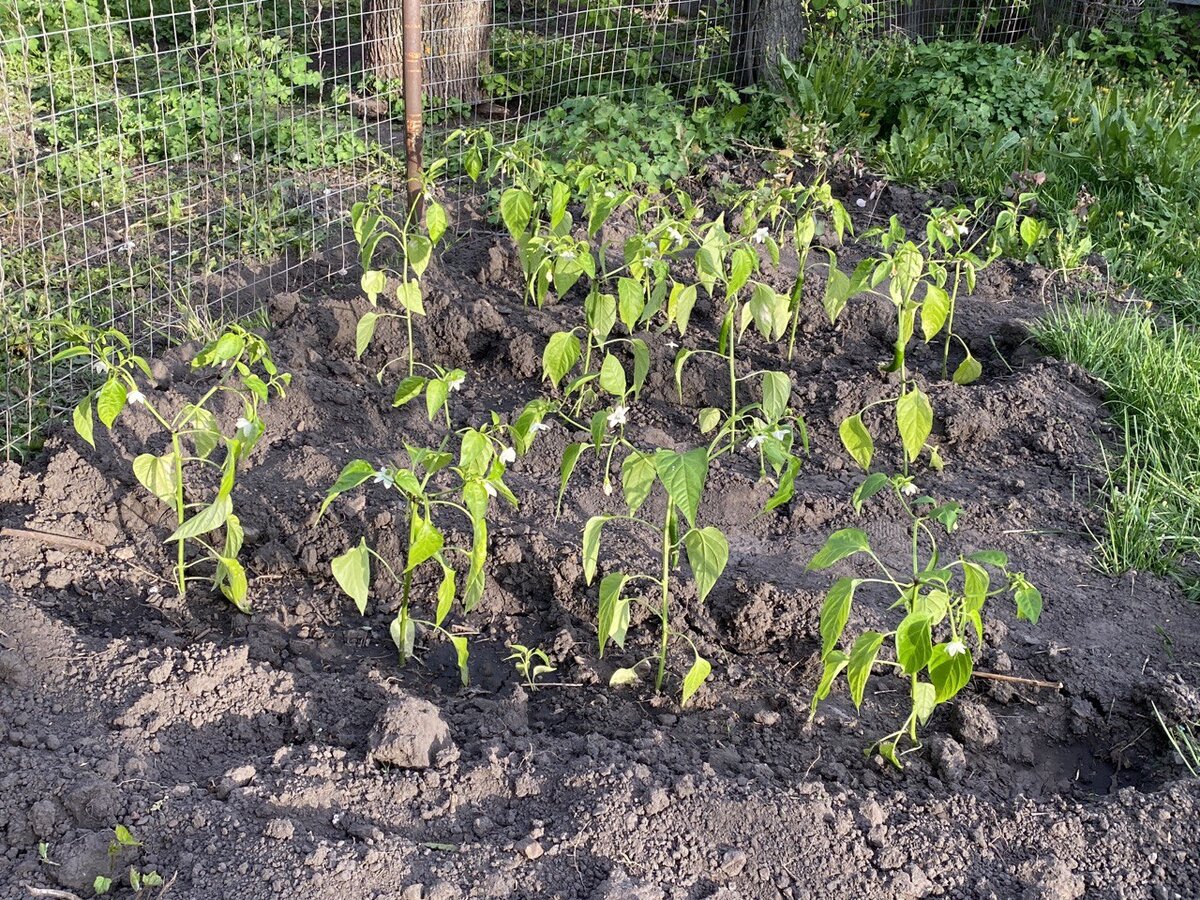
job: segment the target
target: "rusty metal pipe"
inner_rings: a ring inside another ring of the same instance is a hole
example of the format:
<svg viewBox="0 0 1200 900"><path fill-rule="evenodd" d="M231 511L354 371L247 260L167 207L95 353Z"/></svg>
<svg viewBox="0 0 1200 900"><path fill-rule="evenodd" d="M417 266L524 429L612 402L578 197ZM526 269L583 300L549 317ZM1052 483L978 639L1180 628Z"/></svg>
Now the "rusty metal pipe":
<svg viewBox="0 0 1200 900"><path fill-rule="evenodd" d="M421 0L402 0L403 85L405 114L405 140L408 208L413 221L420 222L423 213L422 156L423 132L422 81L423 65L423 50L421 20Z"/></svg>

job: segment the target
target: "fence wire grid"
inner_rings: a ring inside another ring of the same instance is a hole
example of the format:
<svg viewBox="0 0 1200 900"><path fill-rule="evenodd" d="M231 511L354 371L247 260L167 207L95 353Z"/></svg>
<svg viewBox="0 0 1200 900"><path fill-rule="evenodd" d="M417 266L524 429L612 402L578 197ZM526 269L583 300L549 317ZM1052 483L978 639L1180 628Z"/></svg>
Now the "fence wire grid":
<svg viewBox="0 0 1200 900"><path fill-rule="evenodd" d="M346 210L373 184L403 184L401 0L230 0L1 0L0 16L0 456L12 459L37 450L45 421L72 405L76 380L69 363L55 365L56 319L122 329L143 350L210 334L219 323L256 314L271 293L302 288L348 271L357 256L346 225ZM785 30L802 34L806 2L761 0L432 0L422 11L427 134L465 124L488 124L500 144L517 139L527 124L575 95L619 97L658 84L679 97L718 78L743 83L752 78L749 61L763 42L760 22L782 15ZM1123 0L1028 0L1016 3L885 0L868 6L873 31L1005 40L1058 27L1099 23Z"/></svg>

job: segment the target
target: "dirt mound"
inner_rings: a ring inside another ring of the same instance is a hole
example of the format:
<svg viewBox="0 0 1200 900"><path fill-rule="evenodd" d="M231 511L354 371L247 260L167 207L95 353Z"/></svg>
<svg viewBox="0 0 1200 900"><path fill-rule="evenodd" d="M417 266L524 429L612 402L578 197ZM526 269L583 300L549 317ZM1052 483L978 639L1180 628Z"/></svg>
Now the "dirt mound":
<svg viewBox="0 0 1200 900"><path fill-rule="evenodd" d="M863 526L884 557L903 557L907 536L888 521L856 517L847 500L859 477L837 444L839 419L889 390L874 363L890 355L892 308L863 304L835 328L813 300L794 361L748 337L747 363L790 373L813 444L790 504L774 516L756 515L770 492L749 456L718 460L703 514L730 536L730 566L704 605L684 589L677 621L714 665L714 678L685 712L672 694L606 687L620 659L595 654L595 590L584 586L578 535L587 516L612 509L590 458L582 459L561 518L552 517L562 450L574 437L556 423L507 474L521 509L498 513L484 602L470 615L472 684L462 688L450 648L432 643L419 662L399 669L389 637L387 593L362 619L329 578L329 560L365 533L385 551L398 545L382 504L338 503L316 524L318 502L347 460L394 461L403 445L437 440L421 409L395 409L373 373L404 346L402 333L382 327L365 360L354 360L355 323L365 304L354 284L273 299L272 347L293 388L265 411L268 430L238 488L256 613L248 618L198 589L181 603L167 580L166 513L137 487L128 463L151 439L132 415L93 453L65 428L30 467L0 467L0 526L53 532L96 543L91 550L8 535L0 543L0 690L0 896L26 897L25 882L84 891L108 861L109 828L121 822L143 843L114 862L174 876L177 897L806 897L816 892L870 896L1071 897L1200 896L1200 840L1194 827L1200 788L1185 780L1150 711L1194 696L1183 661L1199 658L1200 628L1195 611L1166 579L1103 576L1092 567L1093 492L1105 425L1098 388L1076 368L1042 357L1020 324L1042 313L1040 294L1022 266L995 265L956 321L986 375L968 388L942 382L934 350L914 355L938 414L934 432L949 462L944 474L918 471L921 488L965 507L950 547L1004 549L1041 588L1047 607L1036 629L996 605L980 668L1065 684L1061 693L977 680L926 728L927 744L899 771L861 752L897 716L903 696L880 677L860 715L839 689L809 725L807 707L820 672L817 617L828 578L803 566L833 528ZM421 357L470 372L453 408L460 425L516 409L540 393L538 360L547 335L580 316L574 297L539 311L522 304L518 270L506 243L483 228L457 240L433 274L418 337ZM653 370L633 422L645 445L685 447L694 435L694 409L721 384L719 371L689 368L678 404L665 340L652 342ZM198 390L185 363L195 348L178 347L155 362L155 399L170 409ZM527 693L505 658L509 641L547 648L558 685ZM613 531L605 551L636 562L651 554L635 536ZM850 628L881 622L888 597L863 596ZM712 340L711 311L698 304L686 344ZM635 616L630 637L650 641Z"/></svg>

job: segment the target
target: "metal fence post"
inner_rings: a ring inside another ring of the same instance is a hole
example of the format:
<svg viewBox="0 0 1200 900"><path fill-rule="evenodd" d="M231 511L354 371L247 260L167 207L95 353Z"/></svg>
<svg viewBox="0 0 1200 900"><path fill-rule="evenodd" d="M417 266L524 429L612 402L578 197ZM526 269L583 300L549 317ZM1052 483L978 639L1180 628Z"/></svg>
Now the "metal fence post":
<svg viewBox="0 0 1200 900"><path fill-rule="evenodd" d="M423 210L422 139L423 126L422 83L423 53L421 19L421 0L402 0L403 36L403 87L405 111L405 140L408 208L414 222L420 222Z"/></svg>

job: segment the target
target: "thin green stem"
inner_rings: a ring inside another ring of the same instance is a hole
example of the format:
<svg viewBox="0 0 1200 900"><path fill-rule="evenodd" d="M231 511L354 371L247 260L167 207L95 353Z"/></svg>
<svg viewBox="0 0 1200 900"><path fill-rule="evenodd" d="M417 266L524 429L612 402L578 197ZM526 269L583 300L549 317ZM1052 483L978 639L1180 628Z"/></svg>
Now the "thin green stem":
<svg viewBox="0 0 1200 900"><path fill-rule="evenodd" d="M661 589L661 640L658 667L655 682L656 693L660 692L664 678L667 659L669 634L669 598L670 565L672 544L670 536L670 527L674 509L673 501L668 496L662 534L660 581Z"/></svg>
<svg viewBox="0 0 1200 900"><path fill-rule="evenodd" d="M173 431L171 437L174 462L175 495L178 526L182 526L186 516L186 507L184 497L183 472L183 455L182 448L178 434ZM177 539L177 556L176 567L178 592L181 598L186 595L186 568L184 539Z"/></svg>

